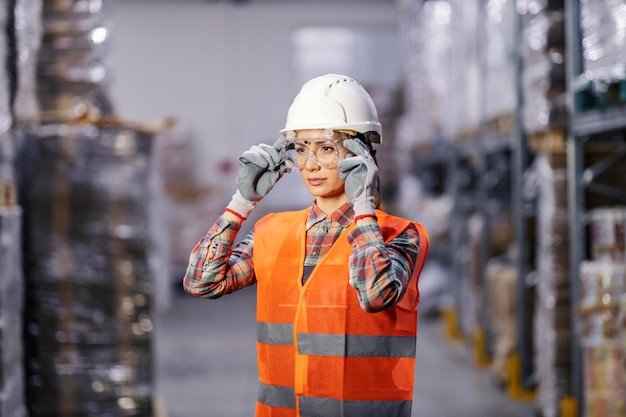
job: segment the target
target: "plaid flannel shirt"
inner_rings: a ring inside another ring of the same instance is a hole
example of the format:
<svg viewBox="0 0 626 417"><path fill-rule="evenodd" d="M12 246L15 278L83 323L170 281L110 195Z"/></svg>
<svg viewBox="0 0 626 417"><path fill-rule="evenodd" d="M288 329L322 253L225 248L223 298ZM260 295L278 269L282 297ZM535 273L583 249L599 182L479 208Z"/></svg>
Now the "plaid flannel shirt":
<svg viewBox="0 0 626 417"><path fill-rule="evenodd" d="M347 237L352 249L349 259L349 283L357 292L361 307L366 311L379 311L396 303L402 298L416 262L418 254L419 235L415 227L411 226L403 231L395 238L385 245L378 223L359 223ZM189 294L206 298L215 298L256 283L252 254L253 250L254 232L250 232L244 239L233 246L240 224L229 222L220 216L214 225L192 250L183 283L185 289ZM307 219L306 234L305 279L316 264L328 251L342 233L352 222L354 214L351 204L346 203L330 215L325 214L313 203Z"/></svg>

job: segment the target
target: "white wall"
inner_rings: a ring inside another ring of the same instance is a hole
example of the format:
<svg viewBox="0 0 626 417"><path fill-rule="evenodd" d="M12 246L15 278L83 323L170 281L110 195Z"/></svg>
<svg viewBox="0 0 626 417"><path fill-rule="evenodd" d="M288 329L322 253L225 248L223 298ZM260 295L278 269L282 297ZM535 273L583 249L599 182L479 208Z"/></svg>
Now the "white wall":
<svg viewBox="0 0 626 417"><path fill-rule="evenodd" d="M303 2L261 1L238 5L230 2L114 0L111 6L111 35L108 67L111 74L111 96L118 115L124 119L140 121L173 115L185 129L189 129L201 146L198 150L202 177L225 184L226 194L234 191L236 157L253 143L273 141L284 124L287 108L301 85L295 70L291 35L300 28L311 26L346 27L356 29L395 29L398 23L394 2L382 4L367 2ZM388 49L381 52L381 71L371 70L378 64L370 59L368 67L353 75L366 85L380 83L379 76L387 84L391 75L384 63L394 58ZM223 161L233 161L233 171L226 178L217 171L216 164ZM329 58L328 73L334 69Z"/></svg>

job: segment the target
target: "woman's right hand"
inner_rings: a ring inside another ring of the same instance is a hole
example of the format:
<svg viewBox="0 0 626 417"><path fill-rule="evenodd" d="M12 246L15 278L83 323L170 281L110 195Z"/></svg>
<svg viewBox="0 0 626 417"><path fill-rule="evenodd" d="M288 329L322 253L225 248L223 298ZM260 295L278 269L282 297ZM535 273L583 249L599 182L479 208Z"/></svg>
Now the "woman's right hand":
<svg viewBox="0 0 626 417"><path fill-rule="evenodd" d="M243 197L249 201L258 202L268 193L288 169L286 164L281 155L280 151L282 144L286 139L282 134L272 146L265 144L261 144L253 146L239 157L239 170L237 180L238 189Z"/></svg>

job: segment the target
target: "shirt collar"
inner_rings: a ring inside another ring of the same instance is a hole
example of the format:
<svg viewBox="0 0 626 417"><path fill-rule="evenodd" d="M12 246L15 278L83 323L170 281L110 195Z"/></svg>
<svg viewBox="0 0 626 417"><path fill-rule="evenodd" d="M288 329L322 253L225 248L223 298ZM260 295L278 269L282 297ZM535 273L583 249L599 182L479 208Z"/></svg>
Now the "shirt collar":
<svg viewBox="0 0 626 417"><path fill-rule="evenodd" d="M348 227L352 222L354 215L354 211L351 203L346 203L342 205L329 216L320 209L314 201L311 207L307 220L306 229L308 230L316 224L328 218L332 224L335 222L344 227Z"/></svg>

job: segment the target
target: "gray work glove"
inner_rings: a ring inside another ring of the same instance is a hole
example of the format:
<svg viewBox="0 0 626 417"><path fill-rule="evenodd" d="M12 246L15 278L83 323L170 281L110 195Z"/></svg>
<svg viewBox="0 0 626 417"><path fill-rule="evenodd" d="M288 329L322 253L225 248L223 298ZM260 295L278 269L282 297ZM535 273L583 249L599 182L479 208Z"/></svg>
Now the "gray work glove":
<svg viewBox="0 0 626 417"><path fill-rule="evenodd" d="M238 189L233 196L227 207L229 211L237 213L244 219L246 219L259 202L273 187L276 183L288 169L287 165L283 160L280 151L282 144L286 139L281 135L272 146L265 144L261 144L253 146L239 157L239 170L237 178Z"/></svg>
<svg viewBox="0 0 626 417"><path fill-rule="evenodd" d="M338 168L340 172L340 178L345 181L345 192L352 202L356 219L371 215L375 217L375 194L378 182L378 168L373 158L370 154L365 144L357 139L348 139L343 142L343 146L356 156L348 157L339 163Z"/></svg>
<svg viewBox="0 0 626 417"><path fill-rule="evenodd" d="M266 144L262 144L253 146L239 157L239 171L237 179L238 188L244 198L250 201L260 201L273 187L276 183L288 169L287 165L283 160L280 151L282 144L286 139L281 135L272 146Z"/></svg>

